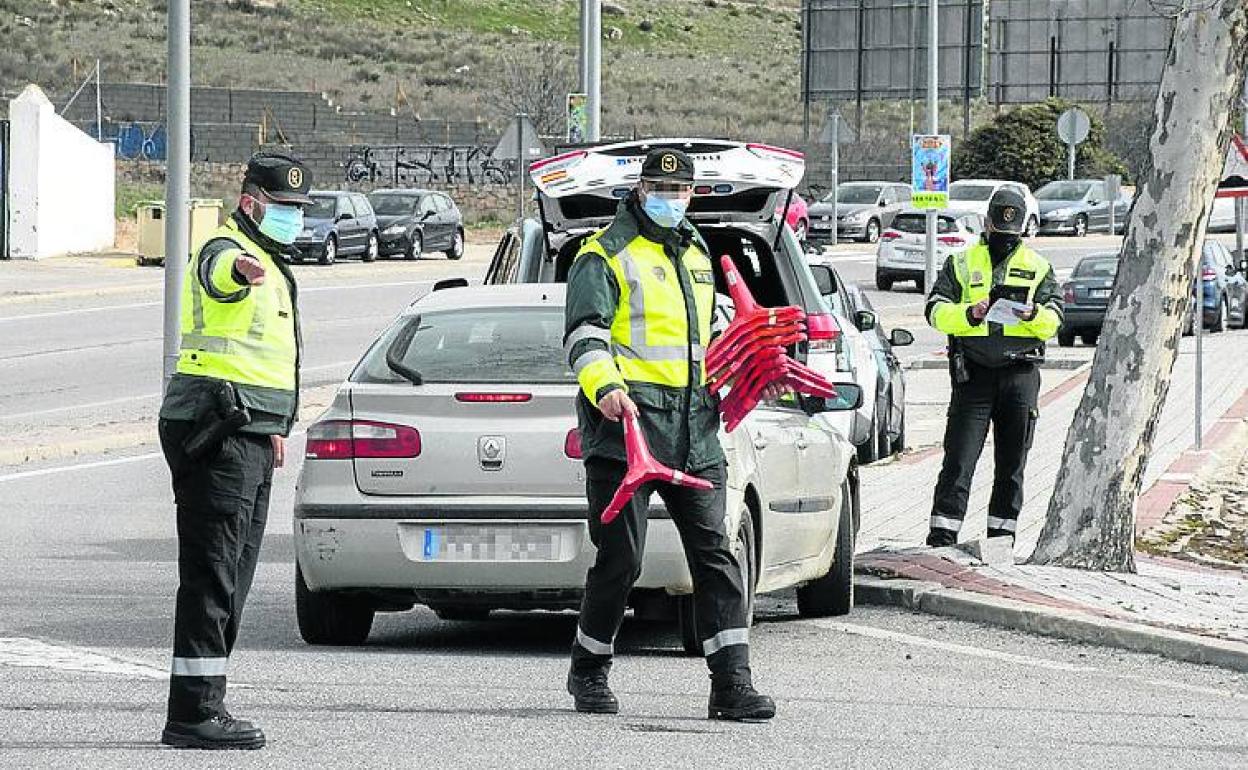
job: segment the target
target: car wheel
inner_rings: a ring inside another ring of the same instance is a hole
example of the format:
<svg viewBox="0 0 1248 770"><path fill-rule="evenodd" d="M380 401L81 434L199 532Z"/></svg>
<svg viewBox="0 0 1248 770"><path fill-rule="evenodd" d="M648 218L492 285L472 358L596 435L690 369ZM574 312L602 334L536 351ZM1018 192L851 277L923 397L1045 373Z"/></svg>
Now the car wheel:
<svg viewBox="0 0 1248 770"><path fill-rule="evenodd" d="M406 260L414 260L418 259L422 256L423 248L423 235L419 232L414 232L411 237L411 241L404 255Z"/></svg>
<svg viewBox="0 0 1248 770"><path fill-rule="evenodd" d="M1075 332L1063 329L1057 333L1059 347L1072 347L1075 343Z"/></svg>
<svg viewBox="0 0 1248 770"><path fill-rule="evenodd" d="M799 220L797 227L795 230L795 235L799 243L805 243L808 235L808 226L805 220Z"/></svg>
<svg viewBox="0 0 1248 770"><path fill-rule="evenodd" d="M877 289L881 291L891 291L893 284L893 279L878 272L877 271L875 280Z"/></svg>
<svg viewBox="0 0 1248 770"><path fill-rule="evenodd" d="M1096 345L1099 338L1099 333L1095 332L1088 332L1080 335L1080 338L1085 345L1094 346Z"/></svg>
<svg viewBox="0 0 1248 770"><path fill-rule="evenodd" d="M897 437L894 441L892 447L892 454L897 455L904 453L906 446L906 431L904 413L903 413L899 432Z"/></svg>
<svg viewBox="0 0 1248 770"><path fill-rule="evenodd" d="M733 547L733 552L741 567L743 582L746 592L746 627L753 626L755 596L758 568L752 512L747 509L742 512L737 535ZM702 637L697 629L695 596L690 594L677 597L677 615L683 651L692 656L703 656Z"/></svg>
<svg viewBox="0 0 1248 770"><path fill-rule="evenodd" d="M434 612L439 619L446 621L483 621L488 619L490 614L490 608L466 606L442 606L434 608Z"/></svg>
<svg viewBox="0 0 1248 770"><path fill-rule="evenodd" d="M462 230L456 230L452 243L451 249L445 253L448 259L453 260L458 260L462 258L464 254L464 235Z"/></svg>
<svg viewBox="0 0 1248 770"><path fill-rule="evenodd" d="M1088 220L1086 215L1081 214L1076 216L1074 224L1074 235L1077 237L1083 237L1087 235L1088 231Z"/></svg>
<svg viewBox="0 0 1248 770"><path fill-rule="evenodd" d="M876 436L876 442L877 446L876 451L877 459L885 459L891 456L891 443L888 438L888 428L886 422L880 422ZM884 407L888 410L888 403ZM887 411L885 413L892 413Z"/></svg>
<svg viewBox="0 0 1248 770"><path fill-rule="evenodd" d="M879 241L881 229L880 222L874 218L868 221L864 233L863 242L875 244Z"/></svg>
<svg viewBox="0 0 1248 770"><path fill-rule="evenodd" d="M1039 227L1039 223L1036 217L1033 216L1029 218L1026 230L1026 237L1033 237L1038 233Z"/></svg>
<svg viewBox="0 0 1248 770"><path fill-rule="evenodd" d="M319 260L320 264L325 265L331 265L335 262L337 254L337 240L335 236L329 235L326 240L323 252Z"/></svg>
<svg viewBox="0 0 1248 770"><path fill-rule="evenodd" d="M868 438L861 444L857 446L857 454L858 462L863 465L872 463L879 459L877 451L878 447L877 441L878 433L877 417L873 414Z"/></svg>
<svg viewBox="0 0 1248 770"><path fill-rule="evenodd" d="M1229 311L1226 299L1224 295L1219 301L1218 314L1210 325L1209 329L1211 333L1220 333L1227 330L1228 326Z"/></svg>
<svg viewBox="0 0 1248 770"><path fill-rule="evenodd" d="M309 589L302 574L300 566L296 562L296 608L297 622L301 637L307 644L350 646L361 645L367 640L374 618L375 610L362 596L335 592L314 592Z"/></svg>
<svg viewBox="0 0 1248 770"><path fill-rule="evenodd" d="M827 574L798 588L796 592L799 615L806 618L849 614L854 602L853 582L855 539L853 512L855 491L847 476L841 487L842 497L837 536L833 563Z"/></svg>
<svg viewBox="0 0 1248 770"><path fill-rule="evenodd" d="M362 261L367 262L374 262L377 258L379 254L379 241L376 233L370 233L366 249L362 256Z"/></svg>

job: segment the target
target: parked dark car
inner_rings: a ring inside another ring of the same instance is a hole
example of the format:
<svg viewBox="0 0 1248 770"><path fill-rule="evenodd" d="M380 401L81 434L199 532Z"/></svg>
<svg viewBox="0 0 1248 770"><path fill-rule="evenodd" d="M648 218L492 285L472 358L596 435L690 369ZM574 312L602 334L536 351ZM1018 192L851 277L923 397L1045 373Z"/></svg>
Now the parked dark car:
<svg viewBox="0 0 1248 770"><path fill-rule="evenodd" d="M295 261L316 260L325 265L334 263L339 257L358 256L365 262L373 262L379 254L379 235L377 219L366 197L360 193L329 191L311 191L310 196L314 202L304 211L304 230L294 244L296 253Z"/></svg>
<svg viewBox="0 0 1248 770"><path fill-rule="evenodd" d="M1205 240L1202 249L1201 272L1197 280L1202 288L1202 313L1204 328L1216 333L1233 327L1248 328L1248 278L1245 274L1245 264L1236 262L1231 252L1217 240ZM1186 333L1191 333L1192 319L1190 313L1186 325ZM1193 301L1196 292L1193 286Z"/></svg>
<svg viewBox="0 0 1248 770"><path fill-rule="evenodd" d="M1095 179L1054 180L1037 190L1035 196L1039 204L1041 220L1039 235L1069 234L1080 237L1085 236L1090 230L1103 231L1108 229L1109 221L1110 203L1104 181ZM1124 232L1131 199L1120 192L1117 200L1113 201L1115 233Z"/></svg>
<svg viewBox="0 0 1248 770"><path fill-rule="evenodd" d="M893 351L893 347L909 346L915 340L911 332L897 327L887 335L867 294L858 286L842 280L836 268L824 261L810 265L819 289L835 315L850 319L863 334L873 354L878 372L875 414L886 416L875 421L877 433L873 440L858 446L859 462L868 463L905 451L905 400L906 386L904 372L900 361Z"/></svg>
<svg viewBox="0 0 1248 770"><path fill-rule="evenodd" d="M417 259L427 252L443 251L449 259L456 260L463 256L465 248L463 216L454 201L443 193L420 189L384 189L371 192L368 197L376 213L380 235L380 254L384 256L401 255L407 259Z"/></svg>
<svg viewBox="0 0 1248 770"><path fill-rule="evenodd" d="M1096 343L1101 330L1118 269L1119 260L1117 252L1091 254L1078 262L1069 279L1063 286L1064 304L1064 319L1058 333L1058 344L1063 347L1073 346L1077 336L1086 344L1092 345Z"/></svg>
<svg viewBox="0 0 1248 770"><path fill-rule="evenodd" d="M840 239L852 238L869 243L877 242L882 231L890 226L894 217L911 203L911 191L909 185L887 182L871 182L864 181L840 184L837 190L835 204L831 194L809 206L809 232L806 240L815 244L830 243L834 226Z"/></svg>

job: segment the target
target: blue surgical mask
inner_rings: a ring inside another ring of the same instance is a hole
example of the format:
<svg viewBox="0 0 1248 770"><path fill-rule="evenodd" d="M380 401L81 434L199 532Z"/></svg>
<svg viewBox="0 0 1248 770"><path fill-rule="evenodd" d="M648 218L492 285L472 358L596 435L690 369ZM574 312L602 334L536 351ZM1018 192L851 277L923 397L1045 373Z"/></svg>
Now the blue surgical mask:
<svg viewBox="0 0 1248 770"><path fill-rule="evenodd" d="M265 206L264 215L259 225L260 232L279 244L289 245L295 241L302 231L303 227L303 210L299 206L270 203Z"/></svg>
<svg viewBox="0 0 1248 770"><path fill-rule="evenodd" d="M679 197L667 197L662 193L650 192L645 195L643 209L649 218L661 227L674 228L683 220L688 205L687 201Z"/></svg>

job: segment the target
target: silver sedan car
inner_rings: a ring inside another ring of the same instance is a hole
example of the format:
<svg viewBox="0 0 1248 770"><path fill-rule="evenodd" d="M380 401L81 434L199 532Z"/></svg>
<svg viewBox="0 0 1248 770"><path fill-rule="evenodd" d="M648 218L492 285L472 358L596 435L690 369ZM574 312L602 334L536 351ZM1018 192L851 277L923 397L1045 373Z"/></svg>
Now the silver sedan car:
<svg viewBox="0 0 1248 770"><path fill-rule="evenodd" d="M294 509L297 619L303 639L312 644L360 644L367 639L375 613L428 605L443 619L480 619L497 609L565 609L578 607L586 573L596 555L588 534L583 468L573 403L579 387L562 354L564 286L551 283L436 290L414 303L367 351L328 409L310 429ZM854 408L862 395L849 385L835 399L764 404L732 435L721 436L728 459L728 515L748 584L761 593L799 585L800 608L806 615L842 614L852 606L852 563L857 517L854 447L812 412ZM649 616L665 613L679 617L686 648L698 649L691 606L692 583L676 528L663 507L653 506L642 575L631 598L635 612Z"/></svg>

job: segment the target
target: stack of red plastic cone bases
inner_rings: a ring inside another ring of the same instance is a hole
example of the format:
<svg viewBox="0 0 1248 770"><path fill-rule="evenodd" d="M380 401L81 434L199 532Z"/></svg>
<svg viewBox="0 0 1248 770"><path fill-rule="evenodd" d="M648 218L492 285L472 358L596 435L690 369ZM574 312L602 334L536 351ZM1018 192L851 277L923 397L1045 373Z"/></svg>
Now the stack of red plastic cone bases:
<svg viewBox="0 0 1248 770"><path fill-rule="evenodd" d="M652 456L635 416L624 414L623 419L628 472L601 517L602 524L610 524L643 485L653 481L661 481L704 490L714 489L711 482L664 466Z"/></svg>
<svg viewBox="0 0 1248 770"><path fill-rule="evenodd" d="M805 311L795 306L764 308L755 301L730 257L724 254L721 264L729 291L735 306L735 316L725 331L711 343L707 352L706 365L708 384L713 392L729 391L721 400L721 411L727 432L732 432L759 403L768 387L779 385L791 391L830 398L836 395L833 384L817 372L786 355L787 348L807 339Z"/></svg>

